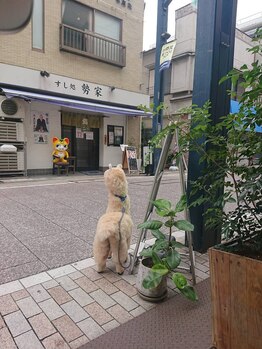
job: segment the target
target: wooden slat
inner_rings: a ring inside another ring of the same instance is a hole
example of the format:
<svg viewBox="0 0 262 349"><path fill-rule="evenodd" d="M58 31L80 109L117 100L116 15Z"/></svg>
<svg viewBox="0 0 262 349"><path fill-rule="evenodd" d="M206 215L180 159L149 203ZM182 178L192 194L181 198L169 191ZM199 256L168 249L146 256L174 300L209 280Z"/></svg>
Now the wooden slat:
<svg viewBox="0 0 262 349"><path fill-rule="evenodd" d="M209 249L212 302L213 328L213 344L218 349L262 349L262 261L257 260L213 249Z"/></svg>
<svg viewBox="0 0 262 349"><path fill-rule="evenodd" d="M247 291L246 286L247 282L246 265L246 261L244 257L233 254L230 254L230 289L231 293L230 316L230 325L231 329L230 334L230 342L231 344L229 348L234 349L250 349L247 344L247 308L244 306L247 302Z"/></svg>
<svg viewBox="0 0 262 349"><path fill-rule="evenodd" d="M253 349L262 348L262 261L247 258L247 285L246 283L248 296L247 301L249 311L247 315L247 330L248 338L247 349Z"/></svg>
<svg viewBox="0 0 262 349"><path fill-rule="evenodd" d="M227 342L228 338L230 335L230 319L229 315L230 305L230 297L229 262L229 254L213 249L209 250L210 265L211 287L212 308L213 328L213 343L217 348L222 349L229 349Z"/></svg>

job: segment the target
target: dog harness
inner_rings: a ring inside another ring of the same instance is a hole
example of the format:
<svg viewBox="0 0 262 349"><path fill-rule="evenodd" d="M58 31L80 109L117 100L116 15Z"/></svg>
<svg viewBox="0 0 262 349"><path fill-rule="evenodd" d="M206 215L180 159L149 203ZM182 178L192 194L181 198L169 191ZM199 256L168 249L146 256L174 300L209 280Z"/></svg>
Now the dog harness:
<svg viewBox="0 0 262 349"><path fill-rule="evenodd" d="M115 194L115 197L119 198L121 200L122 204L122 216L120 220L120 225L122 220L122 219L125 212L124 200L125 201L127 197L127 195L122 196L120 195Z"/></svg>
<svg viewBox="0 0 262 349"><path fill-rule="evenodd" d="M122 202L124 202L127 196L126 195L124 196L119 195L115 194L115 196L119 198L121 201Z"/></svg>

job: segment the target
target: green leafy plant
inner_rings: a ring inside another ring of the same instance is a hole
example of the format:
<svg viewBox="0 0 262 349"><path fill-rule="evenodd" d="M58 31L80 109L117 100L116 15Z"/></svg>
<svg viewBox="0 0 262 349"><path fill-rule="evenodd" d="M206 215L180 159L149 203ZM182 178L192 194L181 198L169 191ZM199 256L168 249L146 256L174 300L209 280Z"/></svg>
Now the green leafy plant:
<svg viewBox="0 0 262 349"><path fill-rule="evenodd" d="M189 221L177 219L177 214L185 209L186 205L186 199L184 195L173 209L170 200L158 199L152 202L155 208L155 211L158 216L163 218L163 220L149 220L138 225L138 228L143 229L150 230L156 239L153 245L146 248L141 252L142 256L151 258L152 262L152 267L143 281L143 287L149 289L157 287L160 283L163 277L172 274L172 280L181 293L189 299L194 301L197 300L197 295L193 287L188 284L187 280L183 274L173 271L180 265L181 257L177 249L183 247L182 243L177 242L172 235L172 228L175 227L180 230L191 231L195 228L193 226ZM168 228L169 232L168 236L163 233L160 229L165 227Z"/></svg>
<svg viewBox="0 0 262 349"><path fill-rule="evenodd" d="M193 125L189 130L182 121L174 122L163 130L152 140L152 144L158 145L166 134L178 129L179 135L180 154L189 150L199 153L199 165L202 169L201 176L195 181L190 184L190 194L189 201L191 206L205 205L205 226L209 229L221 229L224 240L234 241L234 247L228 247L233 251L256 258L262 258L262 134L257 132L257 128L262 126L262 29L259 29L253 40L254 46L247 51L254 55L254 62L248 67L245 63L239 70L233 69L220 82L230 79L233 87L238 83L244 87L245 91L240 98L238 111L220 118L219 122L214 124L211 117L212 109L208 100L202 107L194 106L180 110L181 114L185 113L190 114ZM231 99L235 97L234 89L229 92Z"/></svg>

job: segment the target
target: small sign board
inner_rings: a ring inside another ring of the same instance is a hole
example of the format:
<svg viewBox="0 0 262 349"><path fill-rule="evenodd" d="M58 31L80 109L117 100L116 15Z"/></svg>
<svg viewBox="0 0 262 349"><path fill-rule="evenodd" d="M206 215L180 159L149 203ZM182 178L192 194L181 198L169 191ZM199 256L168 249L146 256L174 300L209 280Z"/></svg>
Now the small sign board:
<svg viewBox="0 0 262 349"><path fill-rule="evenodd" d="M128 169L129 173L134 172L138 172L137 160L137 156L136 149L134 146L129 146L127 147L126 148L126 154Z"/></svg>

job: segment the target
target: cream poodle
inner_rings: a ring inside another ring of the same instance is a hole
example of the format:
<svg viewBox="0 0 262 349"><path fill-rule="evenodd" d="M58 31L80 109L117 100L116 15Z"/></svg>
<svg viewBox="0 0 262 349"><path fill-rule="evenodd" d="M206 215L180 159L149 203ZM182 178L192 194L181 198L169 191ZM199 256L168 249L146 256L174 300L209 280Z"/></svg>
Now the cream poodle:
<svg viewBox="0 0 262 349"><path fill-rule="evenodd" d="M115 167L109 165L109 169L104 174L105 184L108 190L108 204L106 212L103 216L101 216L98 222L93 247L94 257L97 267L97 272L102 272L105 270L107 258L111 256L116 268L117 274L121 274L125 271L123 265L126 261L128 257L128 250L130 245L133 223L130 214L130 202L128 194L128 185L125 174L120 164Z"/></svg>

